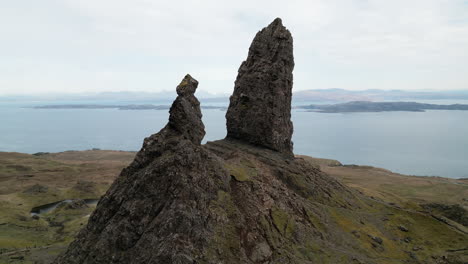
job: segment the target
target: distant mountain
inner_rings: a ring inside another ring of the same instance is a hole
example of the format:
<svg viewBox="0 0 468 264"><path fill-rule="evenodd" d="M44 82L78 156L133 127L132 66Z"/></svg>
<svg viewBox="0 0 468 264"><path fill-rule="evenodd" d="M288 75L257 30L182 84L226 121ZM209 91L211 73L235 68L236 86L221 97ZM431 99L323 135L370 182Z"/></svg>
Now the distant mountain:
<svg viewBox="0 0 468 264"><path fill-rule="evenodd" d="M332 89L322 89L298 91L294 93L294 99L296 102L305 101L330 101L334 102L361 101L387 101L394 100L392 101L413 100L468 100L468 90L454 91L414 91L392 90L381 90L375 89L359 91L356 91L334 88Z"/></svg>
<svg viewBox="0 0 468 264"><path fill-rule="evenodd" d="M35 106L31 108L38 109L108 109L129 110L169 110L171 105L157 105L149 104L115 105L91 104L54 104L52 105L45 105ZM207 109L215 109L226 110L226 106L215 106L205 105L200 108Z"/></svg>
<svg viewBox="0 0 468 264"><path fill-rule="evenodd" d="M338 102L361 101L392 101L425 100L468 100L468 90L454 91L414 91L392 90L384 90L374 89L359 91L355 91L337 88L331 88L329 89L315 89L298 91L293 93L293 102L297 104L301 102ZM34 95L0 96L0 102L29 102L33 101L44 102L68 102L87 103L94 102L98 103L103 102L125 102L135 104L170 103L176 96L175 92L171 91L154 92L137 92L121 91L119 92L106 92L91 94L58 94ZM227 106L229 102L229 95L225 94L214 94L204 91L198 91L197 96L202 103L220 103Z"/></svg>
<svg viewBox="0 0 468 264"><path fill-rule="evenodd" d="M73 94L55 94L33 95L22 95L0 96L0 102L57 102L74 102L79 103L88 102L93 102L97 103L102 102L131 102L136 104L158 102L163 102L170 103L176 98L177 94L173 91L149 92L140 92L120 91L118 92L85 93ZM228 102L228 95L224 94L214 94L204 91L199 91L197 94L202 102Z"/></svg>

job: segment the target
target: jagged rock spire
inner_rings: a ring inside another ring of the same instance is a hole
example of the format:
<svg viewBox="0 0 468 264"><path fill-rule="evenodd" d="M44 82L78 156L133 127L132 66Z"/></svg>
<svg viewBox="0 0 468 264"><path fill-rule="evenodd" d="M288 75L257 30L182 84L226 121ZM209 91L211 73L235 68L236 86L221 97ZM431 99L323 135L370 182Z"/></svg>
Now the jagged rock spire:
<svg viewBox="0 0 468 264"><path fill-rule="evenodd" d="M178 95L171 107L169 112L170 114L168 124L158 133L145 138L142 148L137 154L132 164L124 170L132 170L132 168L139 168L149 163L153 158L158 156L166 150L167 146L171 146L170 139L174 138L187 139L196 145L200 145L205 134L204 125L202 121L202 115L200 107L200 103L194 94L198 86L198 81L188 74L183 79L176 89Z"/></svg>
<svg viewBox="0 0 468 264"><path fill-rule="evenodd" d="M178 96L171 107L169 121L167 125L157 133L145 139L142 147L131 164L121 172L119 176L99 202L86 227L82 230L66 252L55 260L54 264L146 263L194 263L193 258L200 255L209 238L209 219L215 218L209 216L208 201L216 199L218 188L228 183L229 176L213 156L202 148L200 143L205 133L201 117L200 104L194 95L198 82L187 74L177 88Z"/></svg>
<svg viewBox="0 0 468 264"><path fill-rule="evenodd" d="M174 102L170 110L169 125L188 139L194 143L199 145L201 142L205 134L204 125L202 122L202 115L200 107L200 103L194 95L195 92L198 86L198 81L188 74L187 74L176 89L178 96Z"/></svg>
<svg viewBox="0 0 468 264"><path fill-rule="evenodd" d="M291 101L292 93L294 60L293 55L293 40L291 34L282 24L281 18L277 18L267 27L257 33L250 47L247 60L242 63L238 71L238 75L235 83L234 92L230 99L230 105L226 115L227 123L227 138L234 138L275 150L293 157L293 147L291 139L293 131L293 126L291 120Z"/></svg>

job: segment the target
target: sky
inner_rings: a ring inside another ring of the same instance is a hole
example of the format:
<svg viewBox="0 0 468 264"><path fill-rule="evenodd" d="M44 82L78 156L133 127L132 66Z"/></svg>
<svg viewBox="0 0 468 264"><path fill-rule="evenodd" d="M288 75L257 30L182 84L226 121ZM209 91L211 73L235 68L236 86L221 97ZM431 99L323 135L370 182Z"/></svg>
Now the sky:
<svg viewBox="0 0 468 264"><path fill-rule="evenodd" d="M2 0L0 4L0 95L67 93L90 93L128 91L160 92L173 90L187 72L199 81L199 90L216 94L228 94L232 92L239 65L246 57L250 43L257 32L279 16L293 35L295 63L294 76L294 91L313 89L340 88L354 90L377 89L426 90L455 90L468 89L468 0L320 0L256 1L248 0L226 1L213 0L183 1L135 0Z"/></svg>

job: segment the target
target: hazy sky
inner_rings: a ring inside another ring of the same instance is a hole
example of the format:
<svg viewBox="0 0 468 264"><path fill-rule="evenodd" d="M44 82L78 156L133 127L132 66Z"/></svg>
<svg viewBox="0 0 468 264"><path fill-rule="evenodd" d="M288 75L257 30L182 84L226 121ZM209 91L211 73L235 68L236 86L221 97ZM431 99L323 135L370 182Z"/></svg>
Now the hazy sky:
<svg viewBox="0 0 468 264"><path fill-rule="evenodd" d="M468 89L468 0L310 0L256 1L248 0L226 1L90 0L3 0L0 4L0 94L22 94L58 92L63 93L116 91L150 91L173 90L187 72L200 81L199 89L213 93L231 93L239 64L246 58L249 45L256 32L268 24L276 17L282 17L284 25L293 33L296 65L294 73L294 90L330 88L360 89L428 89L445 90Z"/></svg>

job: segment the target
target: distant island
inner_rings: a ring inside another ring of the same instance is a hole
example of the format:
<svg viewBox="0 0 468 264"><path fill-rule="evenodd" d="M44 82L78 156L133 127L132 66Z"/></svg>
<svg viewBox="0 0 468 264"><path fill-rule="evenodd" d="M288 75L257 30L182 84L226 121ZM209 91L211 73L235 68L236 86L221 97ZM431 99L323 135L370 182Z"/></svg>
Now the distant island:
<svg viewBox="0 0 468 264"><path fill-rule="evenodd" d="M60 105L50 105L34 106L33 109L107 109L130 110L167 110L171 107L168 105L161 105L143 104L121 105L114 105L92 104L64 104ZM216 109L225 110L228 108L224 106L202 106L203 109Z"/></svg>
<svg viewBox="0 0 468 264"><path fill-rule="evenodd" d="M398 111L423 112L426 110L468 110L468 104L455 104L447 105L431 104L412 102L381 102L359 101L352 101L352 102L333 104L329 104L323 105L315 104L293 107L296 109L305 109L311 112L330 113L364 112L377 112ZM121 105L91 104L62 104L58 105L44 105L31 107L35 109L107 109L130 110L167 110L171 107L167 105L139 104ZM226 110L227 106L203 106L202 104L201 108L206 109L213 109Z"/></svg>
<svg viewBox="0 0 468 264"><path fill-rule="evenodd" d="M306 109L312 112L329 113L363 112L375 112L398 111L423 112L426 110L468 110L468 104L457 104L445 105L431 104L411 102L381 102L359 101L351 101L353 102L342 103L336 104L318 105L314 105L298 106L294 108L299 109Z"/></svg>
<svg viewBox="0 0 468 264"><path fill-rule="evenodd" d="M436 91L422 90L418 91L406 90L408 91L400 90L382 90L378 89L366 90L358 90L358 91L335 88L329 89L314 89L297 91L293 95L293 101L298 102L318 102L322 101L331 102L369 101L397 101L399 102L404 101L427 100L468 100L468 90L450 91Z"/></svg>

